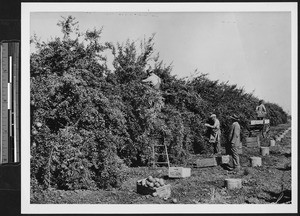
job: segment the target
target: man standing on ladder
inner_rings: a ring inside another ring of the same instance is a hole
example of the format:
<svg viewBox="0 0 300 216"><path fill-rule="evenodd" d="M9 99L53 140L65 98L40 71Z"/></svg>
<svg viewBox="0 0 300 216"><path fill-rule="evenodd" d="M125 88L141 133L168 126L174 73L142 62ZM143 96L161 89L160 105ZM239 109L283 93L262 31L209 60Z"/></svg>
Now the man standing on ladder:
<svg viewBox="0 0 300 216"><path fill-rule="evenodd" d="M152 147L152 152L153 162L152 164L154 168L157 164L167 164L168 167L170 167L170 163L169 160L167 147L164 141L164 136L163 134L163 139L162 144L156 144L154 143ZM148 91L150 90L150 94L152 92L154 95L159 96L161 95L160 88L161 82L161 78L158 76L153 72L149 72L150 69L146 69L148 77L146 79L142 80L143 83L147 83L154 89L156 89L154 91L150 89L148 89ZM158 159L156 156L156 155L164 157L165 161L158 161ZM160 108L156 110L156 112L160 112ZM151 104L155 107L157 105L155 104Z"/></svg>

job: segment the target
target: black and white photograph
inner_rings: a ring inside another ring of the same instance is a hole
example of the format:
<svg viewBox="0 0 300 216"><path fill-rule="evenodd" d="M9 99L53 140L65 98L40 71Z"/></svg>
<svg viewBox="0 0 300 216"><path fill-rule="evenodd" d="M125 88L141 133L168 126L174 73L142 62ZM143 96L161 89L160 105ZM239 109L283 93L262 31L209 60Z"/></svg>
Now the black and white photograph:
<svg viewBox="0 0 300 216"><path fill-rule="evenodd" d="M12 144L2 145L2 163L5 159L18 160L20 150L22 175L21 201L22 213L238 213L293 213L297 211L297 33L297 5L292 3L22 3L22 50L21 75L22 109L18 110L18 104L10 102L19 91L11 91L10 78L19 82L19 76L10 73L15 44L1 43L1 57L9 59L4 82L9 83L7 92L13 92L11 99L6 100L5 116L11 121L21 112L21 150ZM11 143L17 143L20 134L13 135L15 127L10 127L8 134Z"/></svg>

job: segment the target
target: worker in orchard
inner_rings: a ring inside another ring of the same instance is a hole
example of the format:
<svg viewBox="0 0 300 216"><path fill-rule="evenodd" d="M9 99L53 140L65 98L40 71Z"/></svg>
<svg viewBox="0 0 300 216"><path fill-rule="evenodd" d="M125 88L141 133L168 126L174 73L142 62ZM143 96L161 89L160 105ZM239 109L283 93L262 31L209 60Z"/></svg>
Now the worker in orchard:
<svg viewBox="0 0 300 216"><path fill-rule="evenodd" d="M161 78L155 74L155 73L151 71L150 73L149 70L147 71L148 77L146 79L142 80L142 82L147 83L148 83L154 88L158 90L160 89L161 82Z"/></svg>
<svg viewBox="0 0 300 216"><path fill-rule="evenodd" d="M259 100L259 104L256 108L257 119L260 120L264 119L265 115L266 117L267 111L264 105L264 101L263 100Z"/></svg>
<svg viewBox="0 0 300 216"><path fill-rule="evenodd" d="M229 145L228 148L230 154L231 154L233 162L233 168L235 171L239 171L240 169L240 164L238 152L237 150L240 145L240 129L239 118L235 115L233 115L229 117L231 118L232 124L230 130L228 142L227 144Z"/></svg>
<svg viewBox="0 0 300 216"><path fill-rule="evenodd" d="M220 141L221 133L220 126L220 122L217 118L215 114L212 114L210 117L212 121L212 124L205 123L205 126L210 128L209 133L209 144L210 142L213 146L213 153L216 154L221 154L220 147L221 149Z"/></svg>

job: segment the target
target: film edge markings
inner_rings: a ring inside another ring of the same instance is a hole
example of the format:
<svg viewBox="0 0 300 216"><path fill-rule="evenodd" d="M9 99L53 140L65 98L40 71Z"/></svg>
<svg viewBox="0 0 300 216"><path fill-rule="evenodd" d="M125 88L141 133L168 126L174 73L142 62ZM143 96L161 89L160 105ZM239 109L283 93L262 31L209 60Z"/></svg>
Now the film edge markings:
<svg viewBox="0 0 300 216"><path fill-rule="evenodd" d="M1 142L0 149L0 163L14 163L20 161L20 119L20 107L19 109L20 101L20 61L19 55L20 49L19 42L15 41L2 41L0 44L0 60L1 80L0 85L1 95L1 122L0 126L1 132L0 138Z"/></svg>

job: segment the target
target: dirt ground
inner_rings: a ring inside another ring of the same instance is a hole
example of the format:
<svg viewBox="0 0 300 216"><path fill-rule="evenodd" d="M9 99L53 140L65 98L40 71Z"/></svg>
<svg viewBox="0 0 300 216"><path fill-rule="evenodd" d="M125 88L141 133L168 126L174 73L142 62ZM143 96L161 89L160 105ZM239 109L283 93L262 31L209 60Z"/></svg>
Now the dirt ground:
<svg viewBox="0 0 300 216"><path fill-rule="evenodd" d="M172 179L168 178L168 169L164 167L154 169L149 167L128 168L127 172L128 178L119 189L90 191L86 190L65 191L59 190L49 190L31 197L31 203L57 203L96 204L169 204L173 203L182 204L226 204L250 204L291 203L291 132L290 130L280 142L276 142L276 146L270 148L270 155L266 156L261 155L258 147L251 148L243 147L243 152L240 156L242 170L237 173L226 170L220 166L201 168L196 168L191 166L191 176L187 178L177 179ZM164 178L166 183L171 185L171 197L166 200L148 195L141 195L136 192L136 181L150 175L154 177ZM224 186L224 180L228 178L238 178L242 179L242 189L229 190ZM286 130L290 125L286 124L271 128L270 134L272 137ZM260 167L251 167L249 158L253 156L258 156L262 157L262 166ZM261 146L269 146L269 139L261 139ZM196 154L195 158L199 157Z"/></svg>

